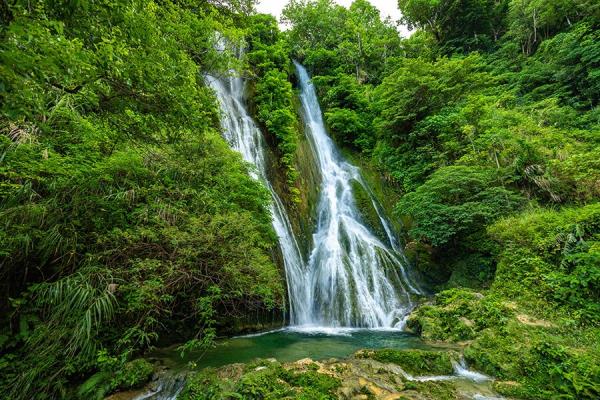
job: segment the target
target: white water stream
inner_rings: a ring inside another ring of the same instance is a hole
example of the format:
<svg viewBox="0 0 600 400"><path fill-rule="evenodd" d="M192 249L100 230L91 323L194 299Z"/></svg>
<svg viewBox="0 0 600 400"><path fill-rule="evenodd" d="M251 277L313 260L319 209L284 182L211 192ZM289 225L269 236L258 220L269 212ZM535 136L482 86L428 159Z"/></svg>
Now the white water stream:
<svg viewBox="0 0 600 400"><path fill-rule="evenodd" d="M220 79L208 77L208 83L215 91L223 112L222 123L225 137L233 149L241 153L245 160L256 167L251 173L266 186L271 193L273 225L278 237L283 256L290 303L290 325L317 330L348 327L381 328L402 328L405 317L414 305L412 296L422 293L407 271L407 265L388 221L356 167L343 160L325 129L314 87L303 67L296 63L301 89L301 99L306 125L306 134L310 141L321 177L317 215L317 224L313 238L313 248L306 262L302 255L283 204L267 178L267 148L262 133L249 114L244 100L245 86L242 78L235 76ZM357 208L352 188L353 181L360 185L371 198L372 203L387 236L379 239L365 224Z"/></svg>
<svg viewBox="0 0 600 400"><path fill-rule="evenodd" d="M283 257L290 304L290 326L286 330L301 333L321 332L327 335L348 335L361 328L384 331L401 329L408 314L414 306L413 296L423 293L410 274L409 267L387 219L356 167L344 160L327 134L314 88L305 69L296 63L301 89L300 95L306 127L305 131L310 142L321 177L316 225L313 237L313 247L307 261L303 258L283 203L268 180L267 167L267 147L261 132L249 114L244 100L245 86L243 79L235 76L224 78L207 77L207 82L215 91L223 113L222 120L224 135L230 146L241 154L244 160L253 165L252 176L262 182L272 195L271 211L274 229L278 237ZM185 375L167 375L156 380L155 386L139 396L135 400L175 400L183 388ZM365 223L357 207L352 188L353 181L369 195L386 237L377 237ZM419 381L461 379L476 382L485 381L488 377L469 370L462 362L455 364L455 375L414 377L399 370L406 379ZM475 393L475 399L497 399Z"/></svg>
<svg viewBox="0 0 600 400"><path fill-rule="evenodd" d="M353 327L372 328L402 328L406 317L414 305L413 296L422 293L410 275L407 264L388 221L356 167L344 160L327 134L314 88L305 69L296 63L301 91L300 95L306 126L306 134L310 142L321 178L316 225L313 237L313 247L306 261L303 257L283 204L267 178L267 148L262 133L248 112L244 98L245 88L244 80L238 76L223 78L206 77L209 85L214 89L223 113L222 124L225 137L233 149L239 152L245 160L256 167L251 173L268 188L272 197L271 209L274 228L278 236L284 262L290 307L290 325L312 329ZM369 196L385 233L385 237L377 237L364 222L357 207L352 187L352 183L360 185Z"/></svg>
<svg viewBox="0 0 600 400"><path fill-rule="evenodd" d="M251 174L263 183L271 193L272 201L270 208L272 216L274 229L278 237L283 258L289 297L291 321L295 315L305 315L309 312L302 308L306 306L304 299L310 294L303 287L297 286L297 282L301 282L305 273L305 264L295 237L285 208L281 200L268 180L267 171L267 147L262 133L248 112L244 99L245 85L241 77L235 76L219 79L208 76L207 81L216 94L222 111L222 125L225 138L233 149L241 153L243 159L255 167Z"/></svg>
<svg viewBox="0 0 600 400"><path fill-rule="evenodd" d="M333 327L360 327L371 328L402 327L404 318L413 307L412 296L422 292L410 277L406 263L388 222L361 176L358 169L343 159L326 130L314 87L304 67L295 63L301 91L300 95L306 127L305 131L311 143L321 176L321 182L317 224L313 239L314 244L303 280L291 284L303 288L308 287L310 295L299 299L307 304L299 308L307 313L295 314L295 324ZM357 207L352 187L353 181L361 186L370 197L387 237L378 238L364 222Z"/></svg>

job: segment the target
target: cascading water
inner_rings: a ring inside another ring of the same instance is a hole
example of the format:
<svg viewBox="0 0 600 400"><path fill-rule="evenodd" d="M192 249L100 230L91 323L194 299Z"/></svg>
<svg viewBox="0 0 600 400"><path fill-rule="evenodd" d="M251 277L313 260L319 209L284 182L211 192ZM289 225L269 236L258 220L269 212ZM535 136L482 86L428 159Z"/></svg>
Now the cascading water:
<svg viewBox="0 0 600 400"><path fill-rule="evenodd" d="M307 126L306 130L321 177L320 195L317 213L317 224L313 238L313 246L307 264L303 259L283 203L269 182L267 175L266 143L260 130L249 114L244 100L245 84L241 77L232 75L226 78L207 77L208 83L215 91L223 113L222 123L225 137L233 149L241 153L244 159L256 167L251 173L267 187L272 197L271 209L274 228L278 236L283 256L290 303L290 322L292 326L337 328L345 327L390 328L400 326L413 306L412 295L422 293L407 272L403 256L387 220L361 176L357 168L343 160L326 132L314 88L304 68L296 63L301 87L301 99ZM352 191L352 182L359 183L370 197L387 237L377 238L361 219Z"/></svg>
<svg viewBox="0 0 600 400"><path fill-rule="evenodd" d="M251 174L265 185L270 192L272 197L271 212L273 220L273 226L278 238L283 257L290 305L290 321L295 321L298 315L305 315L309 312L303 308L307 305L304 300L308 295L307 289L298 283L303 281L305 263L302 256L283 203L268 180L267 173L267 147L261 131L249 114L244 101L245 85L244 81L241 77L233 75L229 77L218 79L214 77L208 76L207 81L216 94L223 113L222 118L222 125L226 139L232 148L240 153L244 160L255 166Z"/></svg>
<svg viewBox="0 0 600 400"><path fill-rule="evenodd" d="M245 86L242 78L235 76L224 78L207 77L207 81L216 94L223 113L222 122L225 137L233 149L241 153L244 160L254 165L251 175L263 183L271 193L272 199L271 209L274 229L278 236L283 257L290 303L290 321L292 326L302 330L316 330L344 328L400 328L406 316L414 306L412 296L422 292L408 273L404 257L388 221L356 167L344 161L326 132L314 88L304 68L296 63L301 89L301 98L308 136L321 178L315 232L313 236L313 246L308 262L304 261L283 204L267 178L267 146L260 130L248 113L244 100ZM363 222L352 192L352 182L359 184L369 196L385 233L383 238L378 238ZM156 381L157 387L138 396L136 400L152 399L176 400L183 387L184 375L166 375ZM452 379L445 376L422 379ZM422 378L409 377L414 381ZM464 366L459 372L465 374Z"/></svg>
<svg viewBox="0 0 600 400"><path fill-rule="evenodd" d="M333 327L362 327L373 328L400 327L413 306L413 295L422 293L408 273L404 258L387 221L357 169L342 158L326 131L314 87L304 67L295 62L301 89L301 100L306 126L306 133L310 140L321 175L321 182L317 224L313 239L314 244L303 279L289 284L309 288L309 295L295 300L303 303L293 321L297 324ZM354 197L351 184L355 180L369 195L386 233L387 238L377 238L363 222Z"/></svg>

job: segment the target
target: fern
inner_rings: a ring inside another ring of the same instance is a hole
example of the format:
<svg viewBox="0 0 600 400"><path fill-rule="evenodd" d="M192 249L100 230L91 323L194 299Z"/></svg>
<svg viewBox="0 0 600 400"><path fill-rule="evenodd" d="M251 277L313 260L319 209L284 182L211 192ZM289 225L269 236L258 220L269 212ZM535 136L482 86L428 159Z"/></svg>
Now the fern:
<svg viewBox="0 0 600 400"><path fill-rule="evenodd" d="M111 373L105 371L101 371L93 375L80 385L77 391L78 398L82 399L91 400L100 400L104 398L112 389L111 381L112 377Z"/></svg>
<svg viewBox="0 0 600 400"><path fill-rule="evenodd" d="M97 332L101 325L113 317L116 309L116 299L108 286L113 282L94 274L87 274L83 271L70 276L53 283L41 285L37 293L37 303L46 310L48 325L66 333L58 333L58 337L67 336L65 351L67 355L74 355L77 351L92 355L95 351L92 332Z"/></svg>
<svg viewBox="0 0 600 400"><path fill-rule="evenodd" d="M40 382L40 378L49 371L56 371L55 376L62 374L65 368L63 360L80 357L91 361L97 351L96 334L103 324L111 320L115 316L117 302L110 288L113 278L104 271L88 267L72 275L51 283L46 283L35 286L33 290L35 294L34 302L43 310L43 321L26 340L26 352L32 360L31 364L36 366L18 375L14 383L10 398L25 399L35 390L46 389L53 384L52 376L46 381ZM101 377L97 376L98 383Z"/></svg>

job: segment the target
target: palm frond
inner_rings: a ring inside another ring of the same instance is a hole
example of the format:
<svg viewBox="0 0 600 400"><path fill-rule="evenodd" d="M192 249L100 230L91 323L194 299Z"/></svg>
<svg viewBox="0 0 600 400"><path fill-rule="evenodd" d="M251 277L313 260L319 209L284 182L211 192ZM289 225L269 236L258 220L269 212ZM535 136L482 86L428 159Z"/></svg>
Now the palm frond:
<svg viewBox="0 0 600 400"><path fill-rule="evenodd" d="M88 354L93 354L95 350L94 336L92 333L98 331L104 323L112 319L115 313L117 301L110 287L111 280L104 277L92 276L79 272L55 282L41 286L38 290L36 300L43 309L49 327L55 328L58 332L54 339L63 342L65 354L72 355L81 352Z"/></svg>

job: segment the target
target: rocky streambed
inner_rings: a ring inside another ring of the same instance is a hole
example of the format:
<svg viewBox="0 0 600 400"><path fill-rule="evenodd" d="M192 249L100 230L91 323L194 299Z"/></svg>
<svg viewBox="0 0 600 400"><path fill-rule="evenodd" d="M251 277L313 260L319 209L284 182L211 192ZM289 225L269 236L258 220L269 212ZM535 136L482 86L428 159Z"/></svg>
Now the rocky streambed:
<svg viewBox="0 0 600 400"><path fill-rule="evenodd" d="M291 362L280 362L275 359L261 359L246 363L237 363L223 366L179 373L163 372L147 387L137 392L122 393L111 396L109 400L150 399L206 400L213 399L278 399L325 400L331 399L380 400L410 399L414 400L487 399L501 399L493 390L493 379L470 370L461 363L460 352L453 350L385 349L381 350L369 349L359 351L344 359L315 360L307 358Z"/></svg>

